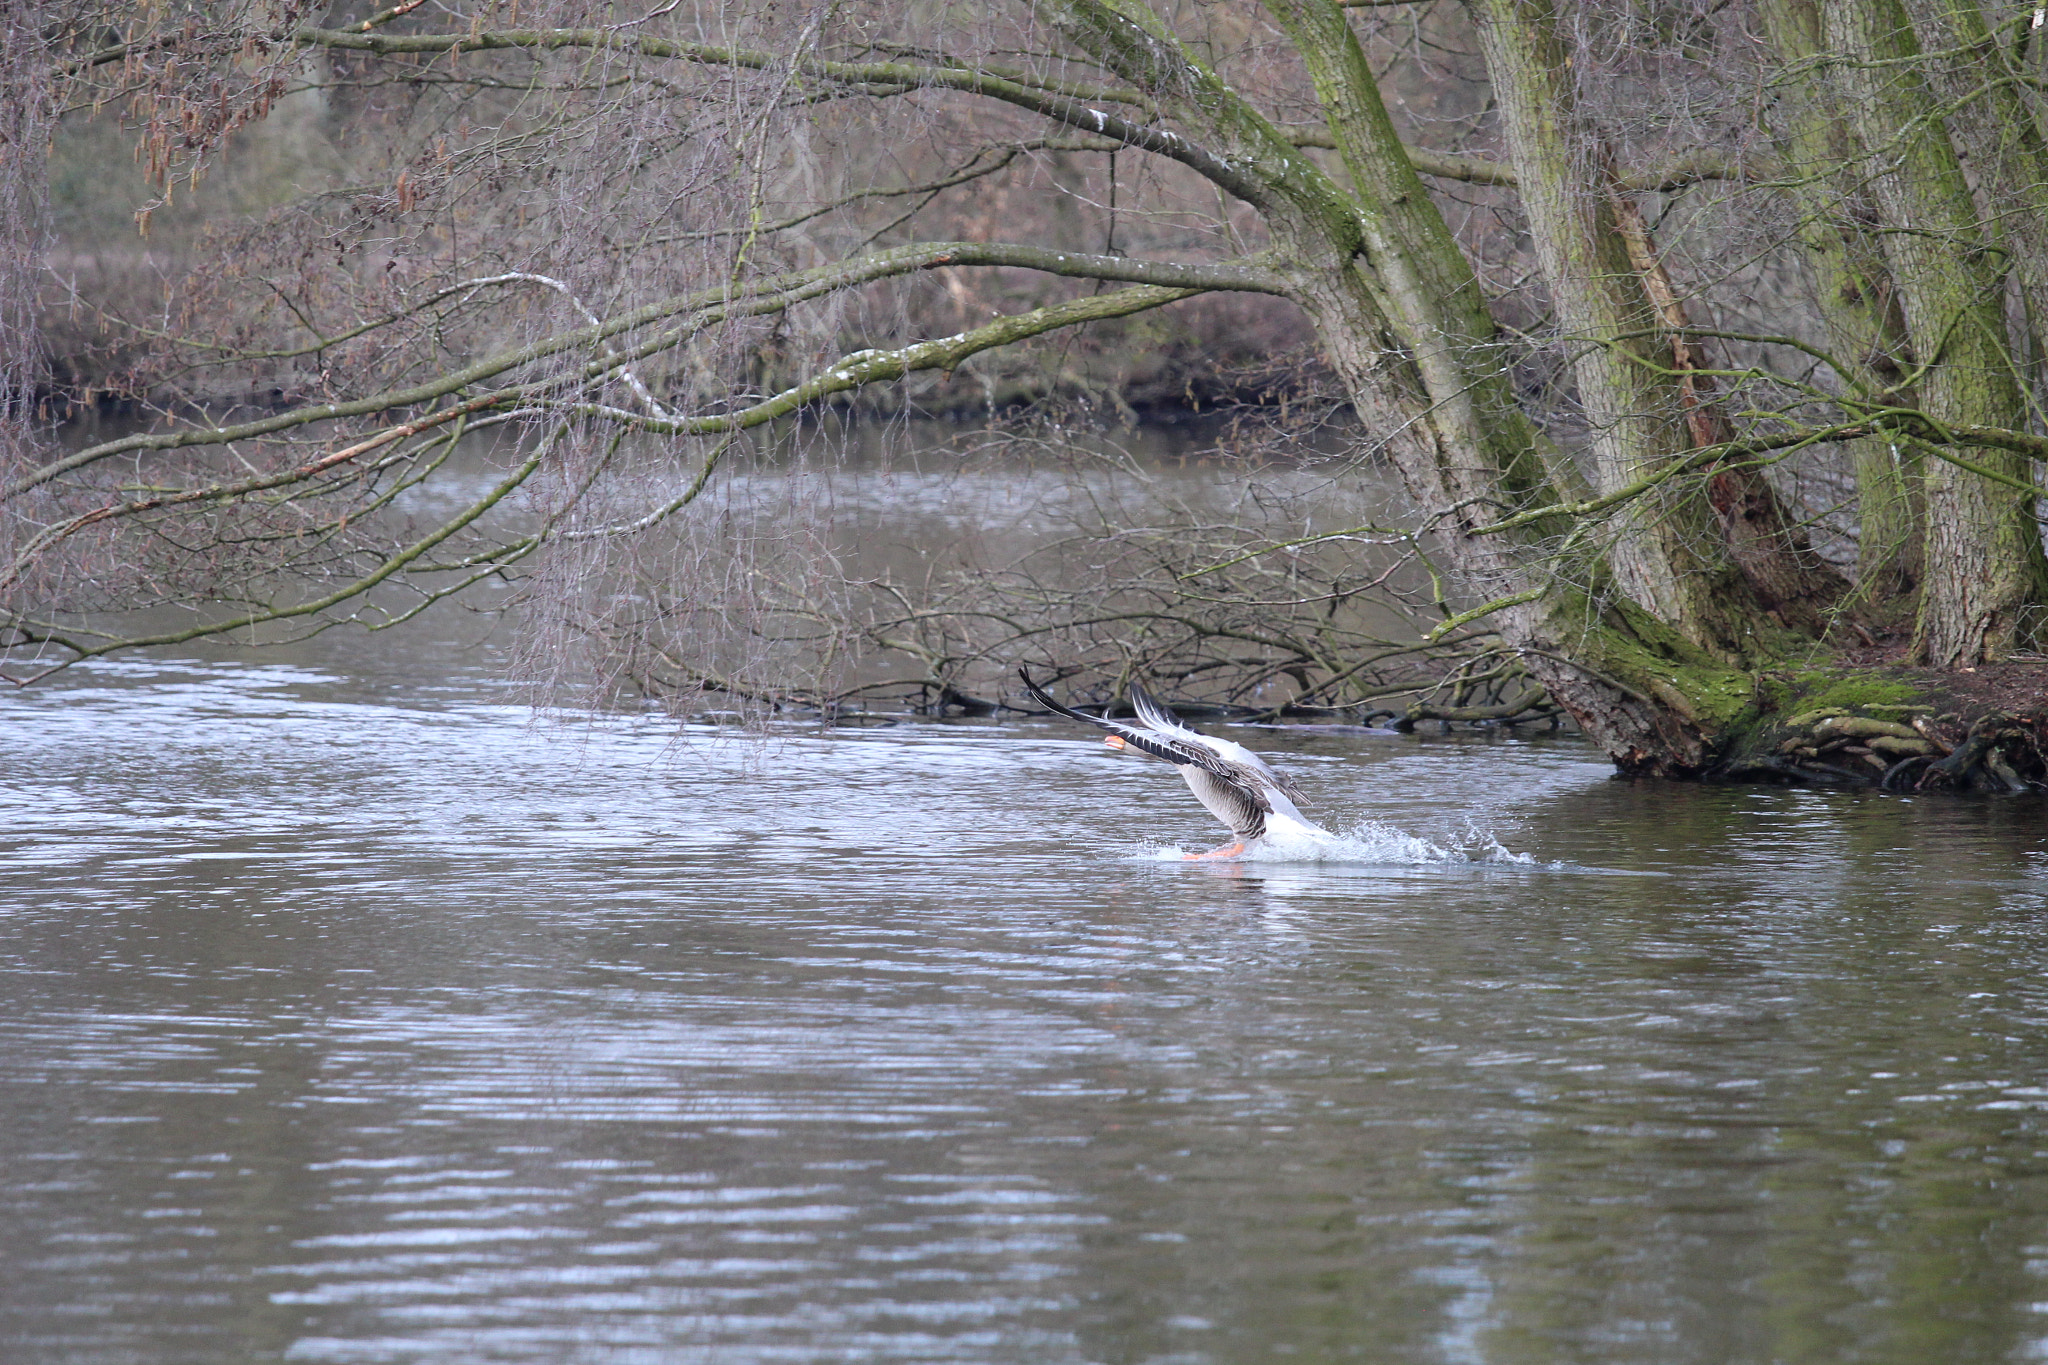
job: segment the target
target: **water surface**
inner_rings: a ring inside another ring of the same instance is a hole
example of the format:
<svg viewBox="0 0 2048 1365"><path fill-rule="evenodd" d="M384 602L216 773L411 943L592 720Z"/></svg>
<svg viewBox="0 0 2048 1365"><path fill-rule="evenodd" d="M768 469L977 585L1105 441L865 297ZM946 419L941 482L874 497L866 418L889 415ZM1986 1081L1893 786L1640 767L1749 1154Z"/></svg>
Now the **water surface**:
<svg viewBox="0 0 2048 1365"><path fill-rule="evenodd" d="M1526 1362L2024 1361L2048 1351L2048 880L2040 803L1620 783L1577 741L1231 732L1291 767L1325 822L1352 833L1351 862L1190 866L1156 854L1220 837L1173 775L1055 724L969 722L800 731L733 744L657 721L536 722L468 665L412 643L380 653L98 664L0 701L0 1356L27 1362L1255 1361Z"/></svg>

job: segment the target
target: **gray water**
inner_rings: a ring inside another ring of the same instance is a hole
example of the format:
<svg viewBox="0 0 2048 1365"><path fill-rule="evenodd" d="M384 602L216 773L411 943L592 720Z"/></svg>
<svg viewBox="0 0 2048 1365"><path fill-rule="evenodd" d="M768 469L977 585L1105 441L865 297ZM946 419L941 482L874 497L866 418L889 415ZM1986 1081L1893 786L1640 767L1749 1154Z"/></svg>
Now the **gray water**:
<svg viewBox="0 0 2048 1365"><path fill-rule="evenodd" d="M2048 1352L2048 877L2040 803L1622 783L1577 740L1230 732L1292 768L1322 821L1351 835L1341 862L1201 866L1160 856L1220 837L1171 773L1054 723L918 723L734 741L652 720L535 721L462 658L389 637L316 655L100 663L0 703L0 1359L12 1362L1451 1362L2031 1361Z"/></svg>

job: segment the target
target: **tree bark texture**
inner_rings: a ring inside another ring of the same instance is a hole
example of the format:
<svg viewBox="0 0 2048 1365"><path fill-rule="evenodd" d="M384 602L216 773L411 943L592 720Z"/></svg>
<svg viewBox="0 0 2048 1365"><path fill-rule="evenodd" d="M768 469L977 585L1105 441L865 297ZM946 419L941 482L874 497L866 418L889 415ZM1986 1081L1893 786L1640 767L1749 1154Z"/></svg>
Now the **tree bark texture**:
<svg viewBox="0 0 2048 1365"><path fill-rule="evenodd" d="M2026 83L2040 73L2023 71L2019 58L2038 37L2039 22L2024 10L2023 27L2005 24L2005 39L1994 33L1978 0L1903 0L1918 45L1925 53L1929 88L1942 100L1946 124L1986 234L2005 247L2001 268L2009 268L2026 314L2037 323L2048 320L2048 152L2035 111L2021 95ZM2040 384L2042 357L2029 356L2035 385Z"/></svg>
<svg viewBox="0 0 2048 1365"><path fill-rule="evenodd" d="M1871 226L1876 212L1849 170L1861 162L1860 147L1817 64L1824 51L1818 0L1763 0L1758 11L1782 72L1776 143L1797 220L1797 241L1813 277L1814 301L1831 352L1842 368L1835 381L1868 394L1887 393L1909 405L1918 399L1908 376L1911 348L1895 285ZM1918 448L1895 439L1868 436L1850 442L1858 498L1857 604L1868 606L1914 600L1924 564L1924 460Z"/></svg>
<svg viewBox="0 0 2048 1365"><path fill-rule="evenodd" d="M1898 0L1822 0L1823 31L1829 46L1846 58L1830 69L1865 152L1873 199L1881 217L1881 239L1918 365L1921 408L1937 423L2015 427L2025 425L2025 407L2007 340L2002 288L1991 240L1978 216L1945 123L1925 118L1934 98L1916 66L1917 44ZM1937 458L1926 461L1926 563L1943 567L1923 583L1915 640L1915 656L1935 666L1973 665L2030 642L2048 573L2028 495ZM2027 460L2008 452L1980 451L1979 463L2016 481L2027 477Z"/></svg>
<svg viewBox="0 0 2048 1365"><path fill-rule="evenodd" d="M1477 0L1473 11L1537 258L1561 329L1574 349L1572 369L1588 432L1595 484L1605 493L1626 487L1695 448L1714 444L1730 436L1712 401L1712 382L1689 372L1699 368L1697 353L1678 331L1687 321L1632 199L1618 185L1599 136L1581 117L1566 50L1550 0ZM1731 659L1761 658L1776 627L1794 626L1812 637L1825 632L1827 611L1843 585L1789 530L1774 492L1758 470L1722 467L1701 479L1676 479L1630 508L1612 552L1617 580L1634 600L1699 645Z"/></svg>

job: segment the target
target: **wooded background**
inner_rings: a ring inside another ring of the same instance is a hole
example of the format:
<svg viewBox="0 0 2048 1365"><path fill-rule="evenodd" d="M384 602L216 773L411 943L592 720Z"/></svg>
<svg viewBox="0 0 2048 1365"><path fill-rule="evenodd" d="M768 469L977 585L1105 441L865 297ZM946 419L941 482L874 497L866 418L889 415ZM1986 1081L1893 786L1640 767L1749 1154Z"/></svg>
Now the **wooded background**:
<svg viewBox="0 0 2048 1365"><path fill-rule="evenodd" d="M0 285L9 416L0 590L14 678L121 649L221 633L389 624L488 578L511 585L533 675L822 708L910 685L930 704L981 705L1022 661L1115 691L1134 675L1208 702L1364 712L1399 694L1410 712L1502 720L1566 713L1628 770L1685 776L1799 770L1804 752L1758 757L1822 693L1900 729L1918 695L1851 686L1870 659L1947 670L2035 654L2048 587L2038 515L2048 217L2038 10L1954 0L1374 3L531 4L46 5L16 12L1 200L17 245ZM1103 473L1122 494L1033 564L960 563L918 581L846 571L797 500L747 513L759 535L732 534L731 470L848 459L854 429L919 413L974 414L978 446ZM1226 511L1159 500L1113 446L1132 423L1220 408L1236 499ZM64 442L57 419L105 408L130 426ZM816 420L836 403L865 414L853 427Z"/></svg>

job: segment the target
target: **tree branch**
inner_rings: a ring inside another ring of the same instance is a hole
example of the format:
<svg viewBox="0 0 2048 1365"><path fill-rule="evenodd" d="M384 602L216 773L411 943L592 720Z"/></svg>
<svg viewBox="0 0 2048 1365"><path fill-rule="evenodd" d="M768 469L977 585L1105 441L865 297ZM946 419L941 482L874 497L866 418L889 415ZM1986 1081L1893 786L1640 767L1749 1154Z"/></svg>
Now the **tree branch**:
<svg viewBox="0 0 2048 1365"><path fill-rule="evenodd" d="M1617 184L1631 192L1668 192L1702 181L1768 178L1780 170L1774 161L1733 158L1713 149L1700 149L1679 154L1661 163L1619 174ZM1419 173L1436 178L1484 185L1516 187L1519 182L1512 166L1485 158L1403 145L1409 161ZM1293 146L1337 151L1336 139L1326 126L1286 125L1279 129ZM1384 0L1388 3L1416 3L1420 0Z"/></svg>
<svg viewBox="0 0 2048 1365"><path fill-rule="evenodd" d="M231 426L136 434L95 445L47 464L0 489L1 503L79 468L132 451L157 451L218 444L270 435L319 422L362 416L431 402L551 355L600 344L625 332L680 314L696 314L685 326L585 370L585 380L677 344L706 327L734 317L771 313L843 288L920 271L952 266L1015 267L1075 278L1146 284L1189 292L1228 290L1288 294L1288 282L1261 258L1205 264L1154 262L999 243L920 243L792 274L768 277L738 288L714 287L679 296L487 358L425 382L347 402L313 405ZM528 395L534 386L498 391L479 407Z"/></svg>
<svg viewBox="0 0 2048 1365"><path fill-rule="evenodd" d="M1202 290L1141 286L1011 315L967 332L889 350L865 350L845 355L809 380L736 412L668 422L598 405L576 405L573 410L648 431L670 435L703 435L749 429L835 394L925 370L951 370L975 354L1069 326L1129 315L1192 297Z"/></svg>
<svg viewBox="0 0 2048 1365"><path fill-rule="evenodd" d="M476 502L417 541L400 549L368 574L325 596L291 606L252 612L184 629L155 635L112 639L96 646L57 641L73 651L75 656L24 681L33 681L82 660L125 649L174 644L271 622L314 615L369 592L481 517L521 485L539 467L552 441L539 442L526 460ZM25 630L18 617L8 622L27 643L42 638ZM522 543L510 558L515 559L532 548L532 543Z"/></svg>
<svg viewBox="0 0 2048 1365"><path fill-rule="evenodd" d="M380 55L435 54L452 51L597 49L661 59L766 71L788 66L809 77L842 85L945 89L987 97L1185 164L1238 197L1257 203L1266 185L1224 158L1169 130L1147 126L1089 101L973 69L958 69L903 62L844 62L815 57L789 58L773 51L679 42L596 29L501 30L469 34L363 34L309 27L294 34L300 45L370 52Z"/></svg>

